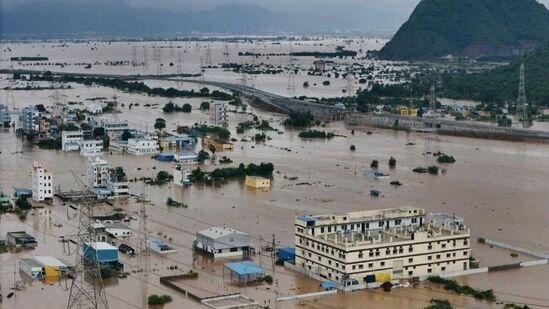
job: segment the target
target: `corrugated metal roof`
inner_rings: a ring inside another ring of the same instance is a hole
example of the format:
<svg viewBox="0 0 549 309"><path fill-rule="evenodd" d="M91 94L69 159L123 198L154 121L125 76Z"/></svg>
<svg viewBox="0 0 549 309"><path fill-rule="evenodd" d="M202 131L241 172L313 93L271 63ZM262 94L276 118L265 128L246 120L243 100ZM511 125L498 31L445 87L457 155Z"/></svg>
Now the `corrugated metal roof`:
<svg viewBox="0 0 549 309"><path fill-rule="evenodd" d="M264 273L264 270L257 265L251 262L247 261L244 261L240 262L228 263L224 265L231 270L239 275L243 275L260 274Z"/></svg>
<svg viewBox="0 0 549 309"><path fill-rule="evenodd" d="M196 233L209 238L215 239L226 236L236 234L244 235L248 236L248 234L242 232L231 228L213 226L207 229L197 232L199 233Z"/></svg>

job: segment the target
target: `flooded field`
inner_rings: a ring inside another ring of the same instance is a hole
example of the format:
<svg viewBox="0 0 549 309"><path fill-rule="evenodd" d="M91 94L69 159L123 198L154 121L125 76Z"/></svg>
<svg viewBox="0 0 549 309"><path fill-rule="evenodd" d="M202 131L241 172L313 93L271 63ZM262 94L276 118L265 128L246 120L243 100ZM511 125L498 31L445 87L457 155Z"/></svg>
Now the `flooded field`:
<svg viewBox="0 0 549 309"><path fill-rule="evenodd" d="M275 240L277 246L292 246L294 242L294 219L296 215L354 211L411 205L425 208L432 212L444 212L464 217L472 232L472 253L485 266L531 260L530 256L511 257L509 251L478 244L477 237L484 237L540 252L549 252L548 210L549 186L549 145L543 145L440 136L439 150L455 157L458 162L445 166L446 173L435 176L412 173L415 167L436 164L436 157L426 154L426 135L368 128L348 128L342 123L332 123L321 129L338 134L333 139L324 141L307 140L297 137L300 131L284 128L281 124L285 117L248 107L247 113L229 113L229 130L237 140L234 152L222 153L235 161L231 165L266 162L274 163L275 173L271 190L254 192L238 180L209 186L199 185L183 188L168 184L160 187L144 186L139 181L130 183L131 194L139 195L143 189L149 200L147 226L148 236L164 239L177 249L177 253L163 257L150 254L151 272L145 280L138 271L136 258L121 255L121 260L130 276L107 283L107 293L111 308L143 308L140 291L146 279L148 294L167 293L175 299L165 308L196 308L198 303L160 284L159 277L194 270L200 274L198 287L211 294L242 293L265 305L282 308L424 308L432 298L448 299L458 308L502 308L501 304L491 304L451 293L427 284L412 288L394 289L390 294L380 290L364 291L274 304L275 297L299 294L319 290L318 282L273 265L270 252L264 251L252 259L274 277L276 283L244 287L236 286L223 277L222 263L200 258L194 261L192 246L196 232L212 225L232 227L251 235L254 247ZM53 172L55 185L67 190L80 188L75 178L84 179L85 159L76 152L41 150L17 138L12 129L0 129L0 189L11 194L13 187L30 187L32 161L38 161ZM0 235L16 230L25 230L36 237L39 244L35 250L0 254L2 294L20 277L15 265L20 258L37 255L52 255L73 262L76 257L65 254L60 237L75 234L78 226L72 209L55 199L54 204L34 211L22 222L14 214L1 217ZM116 98L122 111L116 118L128 120L135 129L152 131L155 118L164 117L169 133L179 125L191 126L208 120L207 113L199 109L202 99L173 99L176 104L190 103L193 107L192 113L164 114L161 108L169 99L125 93L108 88L71 84L72 89L63 90L65 102L74 102L80 108L91 103L87 99L97 97ZM474 275L457 280L477 288L494 289L498 300L518 302L534 308L549 307L547 292L549 266L538 266L526 269ZM2 308L23 309L46 303L52 308L65 308L68 295L69 281L49 284L34 283L2 303ZM100 60L113 59L112 55L100 53L109 43L99 43L98 49L91 51L92 42L60 53L63 47L35 43L36 51L13 45L11 54L39 54L69 61L81 61L94 57ZM152 177L161 169L172 173L174 164L152 160L148 157L105 154L111 166L123 166L129 178ZM237 135L236 123L252 119L254 114L282 132L267 131L267 143L244 142L256 133L254 129ZM14 91L16 107L34 104L52 105L53 90ZM116 207L136 218L140 206L134 198L94 207L95 214L111 213ZM259 88L285 94L287 76L258 77L254 82ZM380 160L380 171L390 174L390 180L377 180L367 176L371 160ZM200 87L195 84L147 81L151 85L187 89ZM229 80L238 76L215 69L205 77L214 80ZM128 43L111 43L121 50L114 59L129 59L131 52ZM195 54L186 65L185 71L198 72L199 53ZM167 196L186 204L189 208L171 208L165 205ZM341 95L341 89L333 86L331 91L309 90L327 96ZM212 43L213 55L224 49L222 43ZM389 169L387 162L392 155L397 161L397 168ZM279 47L254 45L255 52ZM370 189L380 190L381 198L370 197ZM111 72L119 69L100 67L96 72ZM220 164L206 164L200 168L211 170ZM404 184L398 188L389 184L394 179ZM132 220L129 225L136 231L139 222ZM122 68L121 73L131 74L131 68ZM80 70L67 65L66 71ZM240 51L253 47L240 45ZM139 103L129 110L129 103ZM354 144L357 151L348 150ZM135 236L128 242L135 244Z"/></svg>

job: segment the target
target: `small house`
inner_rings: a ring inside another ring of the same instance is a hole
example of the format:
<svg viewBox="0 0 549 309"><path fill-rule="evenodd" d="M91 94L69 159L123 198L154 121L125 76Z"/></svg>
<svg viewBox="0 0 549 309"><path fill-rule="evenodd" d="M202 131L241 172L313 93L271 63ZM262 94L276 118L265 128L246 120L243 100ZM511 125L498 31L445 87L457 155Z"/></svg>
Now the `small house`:
<svg viewBox="0 0 549 309"><path fill-rule="evenodd" d="M24 258L19 260L19 270L25 274L32 280L42 280L44 276L43 269L42 265L33 259Z"/></svg>
<svg viewBox="0 0 549 309"><path fill-rule="evenodd" d="M267 178L256 176L252 176L246 175L245 180L245 182L246 186L254 188L269 188L271 184L271 180Z"/></svg>
<svg viewBox="0 0 549 309"><path fill-rule="evenodd" d="M235 281L241 284L245 284L249 282L256 281L264 277L265 276L265 272L262 268L255 264L251 262L247 261L228 263L224 265L223 274L224 279L227 271L231 281Z"/></svg>
<svg viewBox="0 0 549 309"><path fill-rule="evenodd" d="M214 148L216 152L233 151L234 149L234 144L230 142L212 138L210 137L203 137L202 141L202 145L203 149L209 149Z"/></svg>
<svg viewBox="0 0 549 309"><path fill-rule="evenodd" d="M177 251L176 249L163 242L162 240L156 239L149 239L147 244L147 248L152 251L162 255L167 254L176 253Z"/></svg>
<svg viewBox="0 0 549 309"><path fill-rule="evenodd" d="M183 153L178 153L174 155L174 161L181 164L193 164L198 163L198 154L194 152L181 152Z"/></svg>

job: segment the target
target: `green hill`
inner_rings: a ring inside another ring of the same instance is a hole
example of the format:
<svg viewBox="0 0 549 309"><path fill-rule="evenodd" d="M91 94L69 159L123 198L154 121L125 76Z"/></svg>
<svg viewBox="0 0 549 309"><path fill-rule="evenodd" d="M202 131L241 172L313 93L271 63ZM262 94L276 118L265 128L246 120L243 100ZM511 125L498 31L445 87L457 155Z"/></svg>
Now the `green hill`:
<svg viewBox="0 0 549 309"><path fill-rule="evenodd" d="M509 56L523 53L532 49L541 43L549 41L549 10L543 5L534 0L422 0L415 9L407 22L403 24L391 41L380 51L380 57L384 59L397 60L426 60L438 58L448 55L469 57L492 56Z"/></svg>

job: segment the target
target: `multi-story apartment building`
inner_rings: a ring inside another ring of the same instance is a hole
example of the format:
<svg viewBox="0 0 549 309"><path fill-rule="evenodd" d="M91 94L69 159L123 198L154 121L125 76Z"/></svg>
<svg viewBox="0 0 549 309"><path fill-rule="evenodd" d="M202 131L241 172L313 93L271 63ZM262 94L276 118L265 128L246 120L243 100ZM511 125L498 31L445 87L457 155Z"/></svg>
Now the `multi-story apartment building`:
<svg viewBox="0 0 549 309"><path fill-rule="evenodd" d="M40 114L36 107L32 106L27 106L20 111L19 116L19 120L20 129L23 133L28 134L39 133L40 118Z"/></svg>
<svg viewBox="0 0 549 309"><path fill-rule="evenodd" d="M62 137L62 150L65 151L76 151L80 149L81 142L84 136L84 132L79 130L75 131L62 131L61 135Z"/></svg>
<svg viewBox="0 0 549 309"><path fill-rule="evenodd" d="M111 168L107 161L102 159L98 157L91 157L87 159L86 168L86 178L88 185L92 188L97 188L104 187L106 188L109 176L109 172Z"/></svg>
<svg viewBox="0 0 549 309"><path fill-rule="evenodd" d="M99 139L85 139L81 141L80 148L80 154L83 156L89 157L94 156L98 156L102 155L103 151L103 140Z"/></svg>
<svg viewBox="0 0 549 309"><path fill-rule="evenodd" d="M51 172L43 168L40 163L35 161L33 162L32 179L32 196L33 200L40 202L52 199L54 194L53 177Z"/></svg>
<svg viewBox="0 0 549 309"><path fill-rule="evenodd" d="M416 277L469 269L470 245L470 231L462 224L438 224L439 220L435 220L437 215L427 222L425 209L406 206L399 208L353 212L342 214L334 214L311 216L298 216L295 221L295 237L296 253L295 264L308 272L345 285L400 279L410 279ZM449 220L447 215L444 219Z"/></svg>
<svg viewBox="0 0 549 309"><path fill-rule="evenodd" d="M9 111L8 106L1 104L0 105L0 124L5 124L3 123L10 124L11 122L11 115Z"/></svg>
<svg viewBox="0 0 549 309"><path fill-rule="evenodd" d="M213 125L226 127L228 124L227 106L223 103L215 102L216 103L212 103L214 102L210 103L209 112L209 122Z"/></svg>
<svg viewBox="0 0 549 309"><path fill-rule="evenodd" d="M112 167L109 171L109 175L107 181L107 189L112 193L110 194L117 197L120 196L125 196L129 195L129 183L125 173L117 171L117 169L112 169Z"/></svg>
<svg viewBox="0 0 549 309"><path fill-rule="evenodd" d="M128 139L127 144L127 153L135 155L154 155L159 153L159 147L157 142L155 139L148 137L141 138L132 138Z"/></svg>

